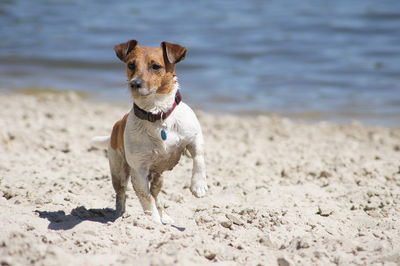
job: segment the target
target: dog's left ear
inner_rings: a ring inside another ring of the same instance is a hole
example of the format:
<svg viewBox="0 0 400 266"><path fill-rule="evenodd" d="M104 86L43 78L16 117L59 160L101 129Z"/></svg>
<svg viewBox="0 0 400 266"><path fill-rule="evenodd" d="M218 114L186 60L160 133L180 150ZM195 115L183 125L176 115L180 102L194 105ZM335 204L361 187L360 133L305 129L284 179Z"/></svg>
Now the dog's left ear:
<svg viewBox="0 0 400 266"><path fill-rule="evenodd" d="M117 56L121 61L126 63L127 57L130 52L137 46L137 41L135 40L130 40L130 41L116 45L114 46L114 50Z"/></svg>
<svg viewBox="0 0 400 266"><path fill-rule="evenodd" d="M175 64L181 61L185 58L187 50L186 48L176 44L169 43L164 41L164 42L161 43L161 45L168 61L169 63L174 64Z"/></svg>

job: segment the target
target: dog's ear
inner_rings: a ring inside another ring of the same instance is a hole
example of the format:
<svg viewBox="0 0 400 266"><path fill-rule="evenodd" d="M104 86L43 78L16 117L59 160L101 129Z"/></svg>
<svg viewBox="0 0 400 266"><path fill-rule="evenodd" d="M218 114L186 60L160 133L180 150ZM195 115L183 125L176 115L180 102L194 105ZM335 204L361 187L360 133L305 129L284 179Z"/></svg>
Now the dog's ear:
<svg viewBox="0 0 400 266"><path fill-rule="evenodd" d="M121 61L126 63L127 57L130 52L136 47L137 43L137 41L135 40L130 40L130 41L116 45L114 46L114 50L117 56Z"/></svg>
<svg viewBox="0 0 400 266"><path fill-rule="evenodd" d="M186 48L176 44L169 43L164 41L164 42L161 43L162 49L163 47L164 54L166 57L169 63L174 64L175 64L181 61L185 58L187 50Z"/></svg>

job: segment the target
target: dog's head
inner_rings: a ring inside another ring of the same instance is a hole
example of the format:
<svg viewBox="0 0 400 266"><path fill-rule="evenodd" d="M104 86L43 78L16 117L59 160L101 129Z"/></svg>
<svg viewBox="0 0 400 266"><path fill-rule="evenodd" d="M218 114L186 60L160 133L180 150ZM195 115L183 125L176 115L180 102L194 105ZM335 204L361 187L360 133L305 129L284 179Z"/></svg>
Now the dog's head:
<svg viewBox="0 0 400 266"><path fill-rule="evenodd" d="M114 46L114 49L118 58L126 64L128 83L134 98L139 97L147 96L155 93L160 94L168 94L174 89L176 81L175 64L181 61L185 58L187 49L179 45L166 42L162 42L160 47L145 47L139 46L137 40L130 40L130 41Z"/></svg>

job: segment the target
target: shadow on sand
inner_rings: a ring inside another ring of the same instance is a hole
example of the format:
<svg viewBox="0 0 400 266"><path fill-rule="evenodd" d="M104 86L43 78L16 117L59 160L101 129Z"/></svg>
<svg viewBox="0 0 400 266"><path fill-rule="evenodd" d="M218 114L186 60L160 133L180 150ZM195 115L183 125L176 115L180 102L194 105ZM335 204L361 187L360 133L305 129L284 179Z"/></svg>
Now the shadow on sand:
<svg viewBox="0 0 400 266"><path fill-rule="evenodd" d="M35 212L39 214L39 217L43 218L48 219L50 223L48 228L52 230L67 230L71 229L80 223L84 221L90 221L97 222L101 223L114 222L118 217L113 209L108 208L98 209L86 209L83 205L73 209L70 214L66 215L64 211L51 211L53 212L46 211L42 211L36 210Z"/></svg>
<svg viewBox="0 0 400 266"><path fill-rule="evenodd" d="M68 230L73 228L80 223L84 221L90 221L102 223L114 222L115 220L119 218L114 209L109 208L95 209L86 209L83 205L73 209L70 214L66 215L64 211L41 211L37 210L34 212L38 213L39 217L49 220L48 229L55 230ZM169 225L181 232L185 231L185 228L174 225Z"/></svg>

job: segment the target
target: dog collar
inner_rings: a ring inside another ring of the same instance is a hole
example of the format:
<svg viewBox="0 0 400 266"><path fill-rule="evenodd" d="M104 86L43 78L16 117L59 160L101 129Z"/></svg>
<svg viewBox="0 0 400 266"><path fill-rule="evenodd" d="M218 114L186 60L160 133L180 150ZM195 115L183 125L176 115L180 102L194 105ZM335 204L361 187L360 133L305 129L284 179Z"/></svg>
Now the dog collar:
<svg viewBox="0 0 400 266"><path fill-rule="evenodd" d="M150 122L154 122L160 120L165 120L173 111L176 107L182 100L182 96L179 90L178 89L175 96L175 100L172 106L169 110L165 112L161 112L154 114L150 112L148 112L142 109L134 103L134 113L138 118L142 120L146 120Z"/></svg>

